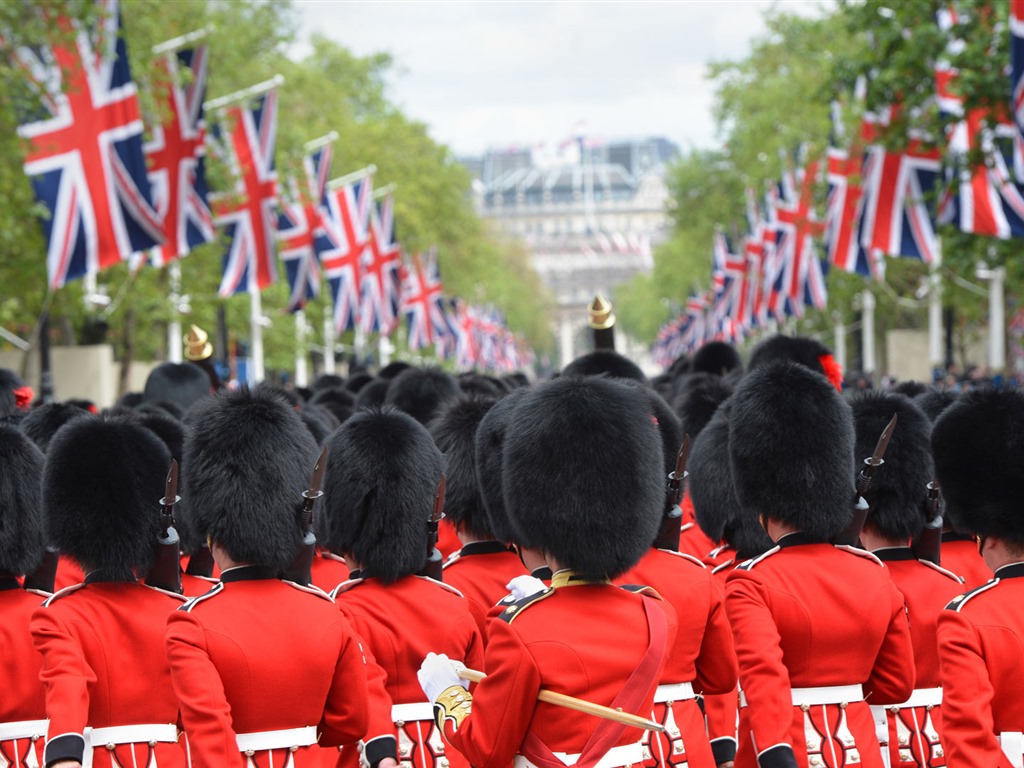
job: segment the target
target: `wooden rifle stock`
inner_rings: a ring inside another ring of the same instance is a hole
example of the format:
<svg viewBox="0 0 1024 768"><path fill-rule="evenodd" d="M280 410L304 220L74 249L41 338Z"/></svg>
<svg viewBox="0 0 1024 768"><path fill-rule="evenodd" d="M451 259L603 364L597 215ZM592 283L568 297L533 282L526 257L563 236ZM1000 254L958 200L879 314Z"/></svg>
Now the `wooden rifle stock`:
<svg viewBox="0 0 1024 768"><path fill-rule="evenodd" d="M212 577L215 563L211 551L207 545L204 544L190 555L188 564L186 568L186 574L208 578Z"/></svg>
<svg viewBox="0 0 1024 768"><path fill-rule="evenodd" d="M177 495L178 477L178 464L173 458L165 486L165 496L160 500L161 508L161 533L157 540L156 553L153 563L144 580L146 585L181 594L180 538L174 526L173 507L181 498Z"/></svg>
<svg viewBox="0 0 1024 768"><path fill-rule="evenodd" d="M929 561L937 565L941 565L941 542L943 519L940 509L940 496L938 483L933 481L928 484L928 497L926 503L926 510L928 517L928 521L911 543L911 550L916 558Z"/></svg>
<svg viewBox="0 0 1024 768"><path fill-rule="evenodd" d="M443 581L443 556L437 548L439 523L444 516L443 511L446 486L446 475L442 473L435 497L432 513L427 522L427 558L421 575L440 581Z"/></svg>
<svg viewBox="0 0 1024 768"><path fill-rule="evenodd" d="M654 548L678 551L681 531L682 510L680 506L684 493L684 483L688 475L686 467L691 446L691 439L688 434L684 434L684 438L678 453L674 471L669 474L666 495L665 511L658 534L653 544Z"/></svg>

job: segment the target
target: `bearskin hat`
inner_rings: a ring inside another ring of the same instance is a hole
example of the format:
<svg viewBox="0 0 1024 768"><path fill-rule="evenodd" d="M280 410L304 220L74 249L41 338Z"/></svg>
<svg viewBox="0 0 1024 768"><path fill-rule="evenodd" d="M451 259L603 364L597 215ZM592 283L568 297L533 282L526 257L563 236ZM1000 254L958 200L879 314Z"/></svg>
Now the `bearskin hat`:
<svg viewBox="0 0 1024 768"><path fill-rule="evenodd" d="M90 417L72 420L53 437L48 450L43 477L43 507L50 543L88 570L99 569L115 580L131 580L148 571L153 559L160 528L159 501L163 497L171 456L166 446L152 431L136 423L117 418L104 419Z"/></svg>
<svg viewBox="0 0 1024 768"><path fill-rule="evenodd" d="M682 444L684 434L681 422L676 414L662 396L652 389L630 379L623 379L622 382L634 389L646 399L656 423L662 442L664 477L667 483L668 474L674 471L679 451Z"/></svg>
<svg viewBox="0 0 1024 768"><path fill-rule="evenodd" d="M776 363L771 365L760 365L748 372L731 399L729 446L730 464L738 499L746 509L789 524L823 541L830 540L842 532L851 519L854 499L854 429L849 406L824 377L805 366L792 363Z"/></svg>
<svg viewBox="0 0 1024 768"><path fill-rule="evenodd" d="M562 371L562 376L593 376L605 374L613 378L624 379L630 379L647 384L647 378L641 369L632 361L613 350L607 349L599 349L580 356L571 361Z"/></svg>
<svg viewBox="0 0 1024 768"><path fill-rule="evenodd" d="M980 389L965 393L939 417L932 430L931 443L936 473L945 503L945 515L956 530L1005 539L1019 546L1024 546L1024 516L1020 504L1020 490L1024 483L1024 396L1021 392Z"/></svg>
<svg viewBox="0 0 1024 768"><path fill-rule="evenodd" d="M388 389L390 388L391 380L380 378L376 378L366 384L356 393L354 406L357 411L364 408L369 408L381 406L385 403Z"/></svg>
<svg viewBox="0 0 1024 768"><path fill-rule="evenodd" d="M508 387L498 378L470 372L461 374L457 378L458 387L463 394L483 396L498 399L509 391Z"/></svg>
<svg viewBox="0 0 1024 768"><path fill-rule="evenodd" d="M437 367L430 368L409 368L403 371L390 382L384 402L410 415L422 424L427 424L436 414L445 403L458 397L460 390L455 378Z"/></svg>
<svg viewBox="0 0 1024 768"><path fill-rule="evenodd" d="M900 394L912 399L922 394L926 393L929 389L927 385L921 382L912 380L896 383L891 389L892 393Z"/></svg>
<svg viewBox="0 0 1024 768"><path fill-rule="evenodd" d="M763 340L756 345L751 353L748 365L748 371L752 371L762 366L777 362L786 361L800 364L825 376L838 391L842 388L842 371L828 347L820 341L808 337L776 335Z"/></svg>
<svg viewBox="0 0 1024 768"><path fill-rule="evenodd" d="M927 484L935 479L929 443L931 425L927 417L907 396L866 389L854 395L850 401L855 427L855 458L859 463L872 455L879 438L894 414L899 417L884 458L884 466L875 472L871 486L864 496L872 509L867 523L888 538L906 540L915 535L926 522L925 503L927 495ZM863 468L863 463L855 465L858 472Z"/></svg>
<svg viewBox="0 0 1024 768"><path fill-rule="evenodd" d="M318 522L318 530L331 550L352 557L367 573L388 583L421 570L427 558L427 526L444 466L444 458L424 426L405 413L386 406L358 413L343 424L329 439L324 503Z"/></svg>
<svg viewBox="0 0 1024 768"><path fill-rule="evenodd" d="M210 395L210 381L206 374L197 366L191 363L177 363L165 362L153 369L147 378L143 394L143 402L170 402L186 410L195 402Z"/></svg>
<svg viewBox="0 0 1024 768"><path fill-rule="evenodd" d="M389 380L397 378L401 373L412 368L412 364L402 361L394 361L382 367L378 373L378 377Z"/></svg>
<svg viewBox="0 0 1024 768"><path fill-rule="evenodd" d="M318 445L323 445L327 438L341 423L338 419L329 409L316 405L308 405L298 412L301 419L316 441Z"/></svg>
<svg viewBox="0 0 1024 768"><path fill-rule="evenodd" d="M342 388L346 386L346 381L342 376L334 374L325 374L318 375L313 385L313 391L318 392L322 390L338 387Z"/></svg>
<svg viewBox="0 0 1024 768"><path fill-rule="evenodd" d="M0 574L19 575L31 573L41 561L44 545L41 493L44 459L42 453L31 440L12 426L0 425L0 474L3 478L0 488Z"/></svg>
<svg viewBox="0 0 1024 768"><path fill-rule="evenodd" d="M476 395L463 395L447 404L428 427L437 447L444 453L446 479L445 514L455 526L463 526L472 534L481 538L491 538L492 534L483 501L475 465L475 437L481 421L497 400Z"/></svg>
<svg viewBox="0 0 1024 768"><path fill-rule="evenodd" d="M916 396L914 399L915 404L926 414L932 423L936 421L942 413L956 401L959 393L954 391L933 389Z"/></svg>
<svg viewBox="0 0 1024 768"><path fill-rule="evenodd" d="M662 518L665 488L661 442L648 399L635 388L605 377L564 376L530 389L518 403L504 440L503 458L504 498L517 541L527 547L544 551L558 563L591 578L615 578L636 563L653 542Z"/></svg>
<svg viewBox="0 0 1024 768"><path fill-rule="evenodd" d="M268 391L245 388L231 392L223 392L203 403L191 420L192 428L186 437L182 475L187 523L201 539L208 537L222 546L233 560L282 570L292 562L304 538L297 515L318 454L317 444L293 408Z"/></svg>
<svg viewBox="0 0 1024 768"><path fill-rule="evenodd" d="M527 376L521 372L518 371L502 375L501 379L506 385L507 390L511 391L513 389L529 386L530 382Z"/></svg>
<svg viewBox="0 0 1024 768"><path fill-rule="evenodd" d="M19 424L22 431L45 453L50 442L60 428L74 419L91 416L90 412L70 403L45 403L29 411Z"/></svg>
<svg viewBox="0 0 1024 768"><path fill-rule="evenodd" d="M703 430L722 403L732 395L733 387L717 376L709 374L695 374L687 377L683 388L673 400L673 407L681 422L683 430L694 440Z"/></svg>
<svg viewBox="0 0 1024 768"><path fill-rule="evenodd" d="M358 393L365 385L372 381L374 377L366 371L358 371L351 374L344 386L345 389L354 394Z"/></svg>
<svg viewBox="0 0 1024 768"><path fill-rule="evenodd" d="M712 341L704 344L693 355L691 366L691 371L695 373L709 373L721 377L735 369L742 369L742 362L739 354L733 346L725 342L719 341Z"/></svg>
<svg viewBox="0 0 1024 768"><path fill-rule="evenodd" d="M488 527L495 539L502 542L516 542L516 535L505 506L502 461L506 431L513 422L513 412L519 401L530 391L531 387L520 387L494 404L483 417L476 432L474 449L476 474L488 522Z"/></svg>
<svg viewBox="0 0 1024 768"><path fill-rule="evenodd" d="M688 490L694 506L697 525L715 542L725 542L736 551L738 560L745 560L758 556L772 547L773 543L752 511L741 506L734 489L729 460L729 407L727 403L716 413L693 443L688 462Z"/></svg>

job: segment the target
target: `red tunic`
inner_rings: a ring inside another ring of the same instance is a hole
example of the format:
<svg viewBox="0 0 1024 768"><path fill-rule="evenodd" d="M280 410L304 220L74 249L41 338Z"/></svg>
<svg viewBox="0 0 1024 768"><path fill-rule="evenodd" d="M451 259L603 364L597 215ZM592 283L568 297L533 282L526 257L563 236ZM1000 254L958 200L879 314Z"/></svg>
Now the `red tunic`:
<svg viewBox="0 0 1024 768"><path fill-rule="evenodd" d="M942 534L940 557L942 567L961 577L964 581L965 589L973 589L986 583L992 578L992 572L979 553L978 546L973 537L953 532L947 532Z"/></svg>
<svg viewBox="0 0 1024 768"><path fill-rule="evenodd" d="M928 561L916 559L908 547L879 549L873 553L886 565L893 581L906 600L916 671L915 688L932 695L940 684L938 655L935 638L938 617L944 606L964 588L956 575ZM942 728L941 707L933 704L907 707L878 707L875 718L886 717L888 736L888 749L891 767L930 768L945 765L941 740Z"/></svg>
<svg viewBox="0 0 1024 768"><path fill-rule="evenodd" d="M830 692L805 708L795 706L792 691L809 688L863 685L863 696L875 703L901 703L909 697L914 687L913 649L903 598L879 560L863 550L813 542L803 533L782 536L777 547L733 570L727 579L726 605L735 640L741 686L749 705L741 709L736 767L780 765L818 765L838 768L855 761L855 753L864 768L882 768L881 754L870 709L858 694ZM806 705L808 693L797 691Z"/></svg>
<svg viewBox="0 0 1024 768"><path fill-rule="evenodd" d="M682 511L680 540L679 551L702 560L717 544L710 539L696 523L695 512L692 501L687 490L680 505Z"/></svg>
<svg viewBox="0 0 1024 768"><path fill-rule="evenodd" d="M660 549L650 549L638 564L620 579L620 583L649 585L675 609L678 625L675 643L671 646L659 682L661 686L682 683L691 683L695 694L725 694L734 689L737 678L736 660L730 630L725 613L722 587L699 561L687 555ZM644 763L649 767L687 764L691 768L716 766L702 712L695 697L672 699L671 716L660 690L657 696L652 718L666 726L667 734L644 733L651 755Z"/></svg>
<svg viewBox="0 0 1024 768"><path fill-rule="evenodd" d="M364 648L383 672L383 679L370 684L370 725L362 737L368 762L372 765L384 757L396 757L396 739L402 763L417 768L433 768L444 754L444 746L432 718L432 710L417 679L417 672L423 659L432 651L443 653L473 669L481 669L483 662L483 641L466 601L453 587L422 576L406 576L391 584L385 584L374 578L356 578L338 585L334 594L339 609L364 641ZM424 704L425 721L415 720L411 717L398 718L403 724L398 726L392 712L392 705ZM355 749L345 749L339 765L357 766ZM452 766L467 766L459 754L447 755Z"/></svg>
<svg viewBox="0 0 1024 768"><path fill-rule="evenodd" d="M1024 561L998 568L992 581L953 600L939 616L937 630L941 677L943 688L943 738L949 768L1010 768L1011 763L1000 747L999 733L1024 731L1024 633ZM1016 760L1022 759L1018 750Z"/></svg>
<svg viewBox="0 0 1024 768"><path fill-rule="evenodd" d="M44 721L46 717L44 691L40 678L42 659L34 648L29 627L31 614L48 596L43 593L23 591L16 578L0 578L0 677L3 681L3 692L0 696L0 725L17 722ZM47 730L43 727L41 737L33 741L30 733L19 739L0 739L0 765L21 766L30 751L35 753L37 762L42 765L42 749Z"/></svg>
<svg viewBox="0 0 1024 768"><path fill-rule="evenodd" d="M487 677L475 687L471 714L457 725L451 718L444 720L445 737L477 768L507 768L516 754L522 752L529 732L554 752L579 753L602 719L537 701L538 690L544 688L610 707L652 644L647 611L658 612L654 622L662 622L664 647L653 668L659 671L666 651L675 640L676 622L674 612L668 604L603 583L586 583L565 570L554 575L552 588L506 608L501 618L490 621L484 664ZM635 682L631 687L640 691L638 706L627 711L646 716L651 710L659 672L653 670L647 678ZM612 746L635 744L641 736L639 730L622 726L613 733Z"/></svg>
<svg viewBox="0 0 1024 768"><path fill-rule="evenodd" d="M453 525L447 518L442 518L438 526L438 540L436 546L441 554L443 559L447 559L450 555L460 549L461 543Z"/></svg>
<svg viewBox="0 0 1024 768"><path fill-rule="evenodd" d="M55 574L54 587L54 591L57 592L70 586L74 586L83 582L85 577L84 573L79 565L74 561L65 555L61 555L58 560L58 565Z"/></svg>
<svg viewBox="0 0 1024 768"><path fill-rule="evenodd" d="M330 592L339 584L349 578L350 569L345 563L343 558L328 551L318 549L312 561L311 578L312 584L326 592Z"/></svg>
<svg viewBox="0 0 1024 768"><path fill-rule="evenodd" d="M182 594L187 597L197 597L205 594L219 583L217 579L193 575L183 572L181 576L182 590Z"/></svg>
<svg viewBox="0 0 1024 768"><path fill-rule="evenodd" d="M257 566L243 566L222 572L220 585L170 614L166 623L166 649L174 691L180 703L182 721L189 738L193 768L221 768L246 765L281 766L290 753L296 768L311 765L322 758L318 749L301 745L291 754L286 745L259 749L248 764L240 752L235 736L315 726L322 745L336 745L358 740L367 728L366 671L359 640L327 594L315 588L303 587L276 578L270 570Z"/></svg>
<svg viewBox="0 0 1024 768"><path fill-rule="evenodd" d="M50 720L47 763L59 758L80 759L89 748L81 736L87 725L93 729L145 724L164 728L178 721L178 704L170 685L170 672L163 654L163 635L167 616L186 601L184 597L134 582L103 581L101 572L92 572L83 583L56 593L32 613L31 630L35 647L42 655L41 677L46 689L46 711ZM152 747L144 735L138 740L117 745L113 753L101 745L92 749L94 767L148 765L153 754L160 768L186 765L183 743L159 741Z"/></svg>
<svg viewBox="0 0 1024 768"><path fill-rule="evenodd" d="M498 541L482 541L466 544L445 562L443 574L444 582L454 587L466 597L482 636L486 633L486 615L509 591L506 585L515 577L526 574L526 569L517 555Z"/></svg>
<svg viewBox="0 0 1024 768"><path fill-rule="evenodd" d="M735 759L737 743L737 732L739 713L739 694L738 685L734 685L730 691L724 694L707 694L704 698L704 706L707 731L716 762L720 764ZM729 574L737 564L735 551L727 545L722 545L710 551L704 558L704 563L709 569L713 577L724 592L726 580Z"/></svg>

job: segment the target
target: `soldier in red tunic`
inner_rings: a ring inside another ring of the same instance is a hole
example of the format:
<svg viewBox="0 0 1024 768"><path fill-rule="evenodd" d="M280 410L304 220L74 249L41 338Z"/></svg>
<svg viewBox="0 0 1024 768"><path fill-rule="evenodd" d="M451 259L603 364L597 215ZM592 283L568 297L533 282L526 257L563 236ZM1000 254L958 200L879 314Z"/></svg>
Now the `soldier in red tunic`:
<svg viewBox="0 0 1024 768"><path fill-rule="evenodd" d="M304 540L298 513L318 453L316 443L293 409L270 391L245 389L221 394L201 405L186 443L182 471L189 523L200 536L207 538L221 572L221 583L205 595L193 599L169 616L166 627L166 653L194 768L253 767L322 765L323 754L314 745L335 746L361 738L367 726L366 667L358 638L326 592L278 578L294 560Z"/></svg>
<svg viewBox="0 0 1024 768"><path fill-rule="evenodd" d="M1024 753L1024 664L1024 516L1019 505L1024 472L1024 395L1018 392L974 391L962 395L936 422L931 436L936 473L946 502L947 517L957 529L971 531L978 537L978 549L995 576L990 582L953 599L939 615L937 634L943 698L944 743L949 768L1021 766Z"/></svg>
<svg viewBox="0 0 1024 768"><path fill-rule="evenodd" d="M319 537L335 551L343 552L354 569L349 579L337 586L333 594L341 612L364 640L364 651L377 662L370 688L370 723L360 739L364 761L373 767L386 758L397 759L408 768L441 768L446 764L466 766L460 755L446 755L443 741L433 720L432 705L425 698L415 676L421 659L434 648L477 669L483 662L483 641L466 599L454 588L420 575L427 557L428 525L445 460L425 428L409 416L392 408L381 411L362 411L345 422L330 438L324 505L318 524ZM341 765L358 765L358 752L352 747L343 750Z"/></svg>
<svg viewBox="0 0 1024 768"><path fill-rule="evenodd" d="M893 705L906 701L914 687L913 652L904 601L881 562L863 549L831 545L851 521L854 495L854 431L849 406L823 376L794 363L774 363L748 373L729 402L729 457L737 497L745 513L761 518L776 547L730 572L726 587L726 606L736 645L743 696L736 767L838 767L858 763L868 768L882 768L881 752L868 702Z"/></svg>
<svg viewBox="0 0 1024 768"><path fill-rule="evenodd" d="M463 396L446 406L430 425L431 433L438 447L445 455L446 488L445 515L453 524L462 544L461 549L448 558L444 566L444 580L465 595L483 636L487 612L508 593L508 584L516 577L526 574L525 566L506 543L495 538L482 498L475 463L475 437L479 424L496 401L478 396Z"/></svg>
<svg viewBox="0 0 1024 768"><path fill-rule="evenodd" d="M29 629L30 615L49 594L25 588L19 578L32 572L43 558L44 546L40 491L44 457L36 446L13 426L0 425L0 589L0 646L2 650L3 694L0 698L0 765L41 765L47 727L43 686L40 680L41 657L34 649Z"/></svg>
<svg viewBox="0 0 1024 768"><path fill-rule="evenodd" d="M860 537L864 546L883 562L906 601L913 645L916 674L915 689L908 700L897 706L871 706L891 768L935 768L946 765L942 745L941 690L935 636L937 619L945 604L963 589L958 576L928 560L918 559L908 544L919 535L927 520L927 484L934 479L929 440L931 425L924 413L905 396L877 391L868 391L854 396L851 402L856 432L855 456L870 457L880 435L894 414L899 418L885 455L885 464L876 473L865 497L871 508Z"/></svg>
<svg viewBox="0 0 1024 768"><path fill-rule="evenodd" d="M582 768L625 766L644 759L639 730L536 700L542 687L635 714L650 714L662 666L675 637L675 615L670 606L657 598L616 587L610 582L634 565L649 547L657 531L664 502L661 445L648 402L636 390L608 378L565 376L532 388L518 400L508 419L502 454L505 505L517 539L527 547L543 552L554 571L552 587L507 606L490 624L484 664L487 676L470 695L443 654L426 657L419 675L446 739L477 768L552 767L574 762Z"/></svg>
<svg viewBox="0 0 1024 768"><path fill-rule="evenodd" d="M88 760L98 768L138 765L166 767L186 766L186 754L177 729L178 704L170 685L170 672L163 654L163 637L167 616L184 602L184 597L139 583L153 561L160 530L160 505L171 457L164 443L148 429L128 421L90 417L74 420L58 431L49 445L43 479L43 500L48 536L57 549L80 565L85 574L84 583L58 591L32 614L31 627L34 643L43 660L41 676L46 689L46 712L50 723L44 763L49 766L77 766Z"/></svg>

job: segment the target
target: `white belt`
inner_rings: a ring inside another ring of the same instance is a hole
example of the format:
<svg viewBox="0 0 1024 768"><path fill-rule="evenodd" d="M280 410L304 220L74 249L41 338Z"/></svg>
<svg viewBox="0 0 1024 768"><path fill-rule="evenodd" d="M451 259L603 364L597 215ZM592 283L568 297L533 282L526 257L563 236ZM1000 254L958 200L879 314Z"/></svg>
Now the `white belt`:
<svg viewBox="0 0 1024 768"><path fill-rule="evenodd" d="M863 700L863 690L861 685L852 685L830 686L791 689L791 694L793 706L811 706L848 703ZM747 707L747 702L745 692L740 691L740 707Z"/></svg>
<svg viewBox="0 0 1024 768"><path fill-rule="evenodd" d="M0 723L0 741L10 741L22 739L31 739L35 740L45 737L48 729L49 721L45 720L35 720Z"/></svg>
<svg viewBox="0 0 1024 768"><path fill-rule="evenodd" d="M298 728L240 734L236 734L236 740L239 751L245 753L277 749L288 749L292 747L310 746L317 743L317 733L315 725Z"/></svg>
<svg viewBox="0 0 1024 768"><path fill-rule="evenodd" d="M643 763L645 756L643 745L639 743L634 743L611 748L598 762L594 768L620 768L627 765ZM554 756L567 766L572 766L579 760L580 754L570 754L559 752L553 752ZM515 755L514 768L537 768L537 766L522 755Z"/></svg>
<svg viewBox="0 0 1024 768"><path fill-rule="evenodd" d="M695 698L695 694L691 683L686 682L682 683L659 685L655 691L654 700L655 703L662 703L672 701L680 701L689 700Z"/></svg>
<svg viewBox="0 0 1024 768"><path fill-rule="evenodd" d="M429 702L416 703L396 704L392 706L392 721L396 723L401 722L430 721L434 720L433 704Z"/></svg>
<svg viewBox="0 0 1024 768"><path fill-rule="evenodd" d="M1024 768L1024 733L1020 732L1011 732L1005 731L1000 733L999 740L1004 753L1015 768Z"/></svg>
<svg viewBox="0 0 1024 768"><path fill-rule="evenodd" d="M884 711L893 711L906 708L927 707L933 707L941 705L943 696L941 687L915 689L907 701L896 705L872 705L873 710L877 708Z"/></svg>
<svg viewBox="0 0 1024 768"><path fill-rule="evenodd" d="M174 743L178 741L178 731L176 725L164 723L162 724L141 724L96 728L92 728L87 738L93 748L132 743L152 743L159 742Z"/></svg>

